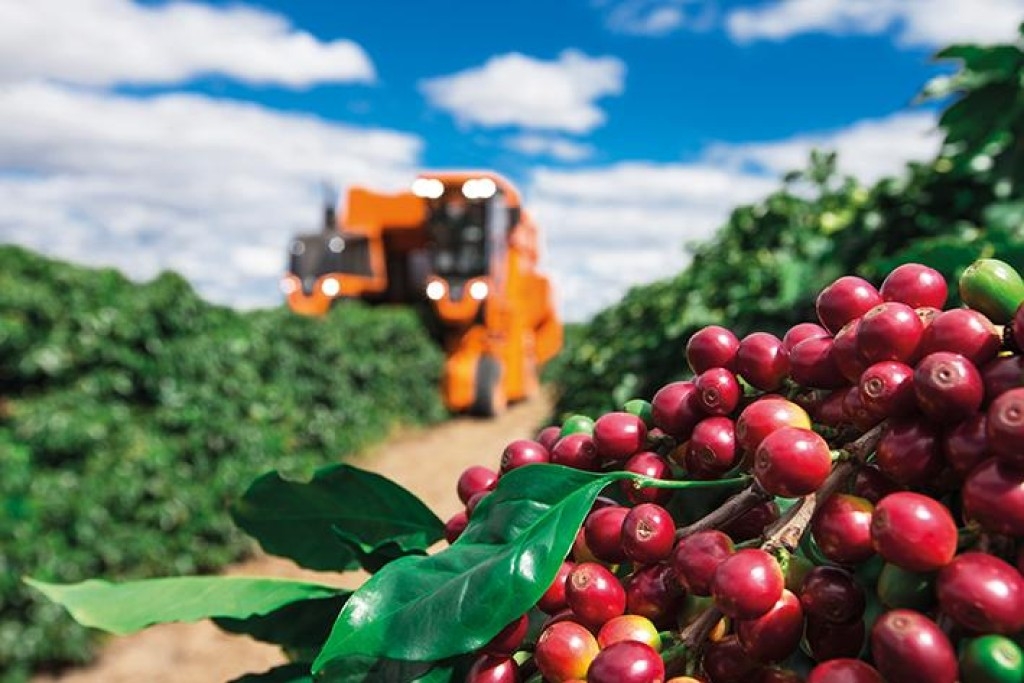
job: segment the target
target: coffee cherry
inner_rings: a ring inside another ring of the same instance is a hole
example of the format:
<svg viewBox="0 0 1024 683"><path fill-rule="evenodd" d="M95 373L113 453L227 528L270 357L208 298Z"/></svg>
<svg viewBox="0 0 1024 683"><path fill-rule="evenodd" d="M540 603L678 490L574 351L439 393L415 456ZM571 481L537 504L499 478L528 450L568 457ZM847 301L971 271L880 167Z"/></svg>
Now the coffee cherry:
<svg viewBox="0 0 1024 683"><path fill-rule="evenodd" d="M839 564L850 565L859 564L866 561L875 555L870 529L873 512L873 504L866 499L849 494L837 493L832 495L817 509L811 525L812 535L823 555L828 559Z"/></svg>
<svg viewBox="0 0 1024 683"><path fill-rule="evenodd" d="M622 543L622 535L623 523L630 509L623 506L611 506L592 511L587 517L583 527L585 541L588 549L599 560L613 564L621 563L627 559Z"/></svg>
<svg viewBox="0 0 1024 683"><path fill-rule="evenodd" d="M863 432L868 430L880 422L885 416L868 409L861 401L861 394L859 386L853 386L844 392L843 410L846 423L851 424Z"/></svg>
<svg viewBox="0 0 1024 683"><path fill-rule="evenodd" d="M879 469L876 465L870 464L859 469L854 479L853 492L854 494L875 504L884 497L899 490L899 486Z"/></svg>
<svg viewBox="0 0 1024 683"><path fill-rule="evenodd" d="M729 330L719 326L711 325L699 330L691 336L686 345L685 353L688 364L695 374L699 374L711 368L719 367L732 369L734 360L739 348L739 339Z"/></svg>
<svg viewBox="0 0 1024 683"><path fill-rule="evenodd" d="M675 523L668 511L661 506L651 503L642 503L631 509L625 517L621 527L621 547L626 556L635 563L650 564L666 559L672 552L675 541Z"/></svg>
<svg viewBox="0 0 1024 683"><path fill-rule="evenodd" d="M959 476L966 476L971 470L988 456L987 417L985 413L976 413L945 432L941 438L941 449L945 460Z"/></svg>
<svg viewBox="0 0 1024 683"><path fill-rule="evenodd" d="M565 419L561 427L559 434L559 438L563 438L571 434L581 434L592 435L594 427L594 420L588 416L580 414L574 414Z"/></svg>
<svg viewBox="0 0 1024 683"><path fill-rule="evenodd" d="M941 309L945 304L948 294L947 284L941 273L931 267L918 263L908 263L899 266L892 270L882 283L879 292L883 300L904 303L914 308L921 307L933 307Z"/></svg>
<svg viewBox="0 0 1024 683"><path fill-rule="evenodd" d="M962 355L979 367L995 358L1000 348L1002 340L998 331L989 319L979 312L970 309L961 308L944 311L934 318L922 337L920 352L921 356L940 351L956 353Z"/></svg>
<svg viewBox="0 0 1024 683"><path fill-rule="evenodd" d="M795 651L798 646L804 630L804 613L799 599L790 591L784 590L782 596L767 613L753 620L739 620L735 622L735 632L745 651L754 659L765 662L783 660Z"/></svg>
<svg viewBox="0 0 1024 683"><path fill-rule="evenodd" d="M851 383L858 383L862 374L869 364L860 356L857 337L860 319L858 318L848 323L837 332L833 340L832 353L835 364L844 378Z"/></svg>
<svg viewBox="0 0 1024 683"><path fill-rule="evenodd" d="M645 617L661 629L669 629L674 627L676 617L683 605L685 596L670 565L666 564L654 564L639 568L623 581L626 592L627 613Z"/></svg>
<svg viewBox="0 0 1024 683"><path fill-rule="evenodd" d="M817 324L808 322L796 324L787 331L783 337L782 342L783 348L787 355L791 352L792 348L805 339L812 337L826 337L831 335L824 327Z"/></svg>
<svg viewBox="0 0 1024 683"><path fill-rule="evenodd" d="M483 653L496 656L509 656L515 653L521 646L527 634L529 623L529 617L525 614L513 621L506 626L485 645L480 649Z"/></svg>
<svg viewBox="0 0 1024 683"><path fill-rule="evenodd" d="M520 679L518 663L509 656L495 656L488 654L484 654L476 659L466 675L465 683L519 683Z"/></svg>
<svg viewBox="0 0 1024 683"><path fill-rule="evenodd" d="M735 423L730 418L722 416L707 417L694 427L684 461L687 468L710 476L702 477L708 479L714 478L727 471L735 465L736 453Z"/></svg>
<svg viewBox="0 0 1024 683"><path fill-rule="evenodd" d="M726 615L735 619L755 619L768 612L781 596L784 588L784 577L776 559L763 550L750 548L735 552L720 563L712 578L711 591L717 606Z"/></svg>
<svg viewBox="0 0 1024 683"><path fill-rule="evenodd" d="M560 436L561 427L554 425L553 425L542 428L537 434L535 440L549 452Z"/></svg>
<svg viewBox="0 0 1024 683"><path fill-rule="evenodd" d="M780 517L780 508L774 500L768 500L751 508L721 527L721 531L728 535L735 543L739 543L760 537L765 529Z"/></svg>
<svg viewBox="0 0 1024 683"><path fill-rule="evenodd" d="M847 390L843 389L837 389L829 393L816 407L812 414L815 422L825 426L836 427L848 423L844 410L844 401Z"/></svg>
<svg viewBox="0 0 1024 683"><path fill-rule="evenodd" d="M817 662L840 658L856 658L862 649L867 635L865 622L861 619L843 624L836 624L807 614L805 633L805 640L811 655Z"/></svg>
<svg viewBox="0 0 1024 683"><path fill-rule="evenodd" d="M490 494L490 491L480 491L472 495L466 503L465 508L467 516L471 518L475 509L484 498Z"/></svg>
<svg viewBox="0 0 1024 683"><path fill-rule="evenodd" d="M652 621L646 617L634 614L627 614L613 618L604 624L597 635L598 644L603 649L617 642L630 641L640 642L645 644L657 651L661 650L661 638L658 630Z"/></svg>
<svg viewBox="0 0 1024 683"><path fill-rule="evenodd" d="M734 553L733 541L723 532L716 530L706 530L684 537L678 541L672 555L672 565L681 586L694 595L701 596L711 596L711 583L715 572L721 562Z"/></svg>
<svg viewBox="0 0 1024 683"><path fill-rule="evenodd" d="M858 381L860 403L868 410L882 417L902 417L914 414L917 408L913 379L915 370L907 364L896 361L883 361L869 366L861 375Z"/></svg>
<svg viewBox="0 0 1024 683"><path fill-rule="evenodd" d="M876 669L865 662L858 659L848 658L841 658L830 660L820 663L811 670L805 683L886 683L881 675Z"/></svg>
<svg viewBox="0 0 1024 683"><path fill-rule="evenodd" d="M866 607L866 597L863 589L849 572L838 567L823 565L812 568L805 577L800 591L799 600L805 614L809 617L837 624L851 623L862 618Z"/></svg>
<svg viewBox="0 0 1024 683"><path fill-rule="evenodd" d="M877 503L872 519L871 530L873 544L876 550L885 560L911 571L934 571L946 565L954 556L958 540L956 525L948 510L938 501L927 496L911 492L898 492L888 495Z"/></svg>
<svg viewBox="0 0 1024 683"><path fill-rule="evenodd" d="M756 481L768 494L786 497L797 497L806 495L816 490L825 480L831 470L831 453L827 442L813 430L795 427L782 427L769 434L758 447L754 458L753 473Z"/></svg>
<svg viewBox="0 0 1024 683"><path fill-rule="evenodd" d="M660 683L664 680L665 672L664 664L658 653L647 644L634 641L625 641L612 644L600 651L587 672L587 683Z"/></svg>
<svg viewBox="0 0 1024 683"><path fill-rule="evenodd" d="M962 683L1019 683L1024 677L1024 653L1016 643L1005 636L995 635L986 635L969 641L961 650L960 661L960 674Z"/></svg>
<svg viewBox="0 0 1024 683"><path fill-rule="evenodd" d="M857 333L858 352L869 364L889 360L911 363L918 357L918 351L924 331L924 325L912 307L896 302L887 302L874 307L862 317Z"/></svg>
<svg viewBox="0 0 1024 683"><path fill-rule="evenodd" d="M881 615L872 627L871 636L872 654L876 665L885 680L903 683L955 683L958 671L957 661L954 650L947 637L935 623L922 614L910 610L896 609Z"/></svg>
<svg viewBox="0 0 1024 683"><path fill-rule="evenodd" d="M915 368L914 386L918 404L922 412L931 419L941 423L956 422L967 418L980 408L984 395L984 389L980 373L968 359L958 354L946 352L936 352L923 357Z"/></svg>
<svg viewBox="0 0 1024 683"><path fill-rule="evenodd" d="M502 474L526 465L550 462L550 454L547 448L537 441L526 439L518 439L509 443L503 451L500 466L500 473Z"/></svg>
<svg viewBox="0 0 1024 683"><path fill-rule="evenodd" d="M702 667L711 683L747 683L759 667L759 663L747 654L734 634L708 644L702 662Z"/></svg>
<svg viewBox="0 0 1024 683"><path fill-rule="evenodd" d="M763 391L774 391L781 387L789 372L788 351L784 348L782 340L772 334L764 332L754 332L741 339L735 362L736 372L740 375L752 386Z"/></svg>
<svg viewBox="0 0 1024 683"><path fill-rule="evenodd" d="M1012 634L1024 629L1024 579L1015 567L990 554L978 552L966 552L956 557L938 573L936 587L939 603L943 612L962 626L977 633L989 633Z"/></svg>
<svg viewBox="0 0 1024 683"><path fill-rule="evenodd" d="M589 434L579 433L573 433L559 439L552 448L550 454L550 463L587 471L592 471L598 468L600 460L593 438Z"/></svg>
<svg viewBox="0 0 1024 683"><path fill-rule="evenodd" d="M1024 536L1024 472L1003 466L996 458L988 458L974 468L964 481L961 492L965 519L976 521L989 532L1017 536Z"/></svg>
<svg viewBox="0 0 1024 683"><path fill-rule="evenodd" d="M623 467L623 471L635 473L651 479L669 480L673 478L670 466L662 456L650 451L643 451L632 456ZM664 503L672 496L672 490L641 485L639 481L628 479L619 481L620 487L630 502L637 503L649 502L656 503Z"/></svg>
<svg viewBox="0 0 1024 683"><path fill-rule="evenodd" d="M697 388L693 382L687 381L671 382L659 389L652 399L652 417L655 425L666 433L678 439L683 440L687 439L694 426L706 416L699 404Z"/></svg>
<svg viewBox="0 0 1024 683"><path fill-rule="evenodd" d="M624 613L626 605L626 597L624 588L617 578L604 566L594 563L582 563L577 565L570 571L566 581L566 598L569 606L582 624L596 630L608 620Z"/></svg>
<svg viewBox="0 0 1024 683"><path fill-rule="evenodd" d="M994 400L987 411L986 429L987 445L990 454L996 456L1004 466L1020 469L1024 469L1024 388L1015 388L1005 392Z"/></svg>
<svg viewBox="0 0 1024 683"><path fill-rule="evenodd" d="M812 337L802 341L791 350L789 355L790 369L790 375L794 381L805 387L824 389L832 389L846 385L847 381L839 368L834 351L834 340L829 337Z"/></svg>
<svg viewBox="0 0 1024 683"><path fill-rule="evenodd" d="M540 633L534 653L534 661L545 680L554 683L565 683L572 680L584 680L588 670L599 651L598 643L592 633L580 624L570 621L561 621L550 625Z"/></svg>
<svg viewBox="0 0 1024 683"><path fill-rule="evenodd" d="M926 483L939 474L945 464L941 452L940 436L936 428L925 422L914 419L895 420L888 426L878 444L876 451L876 463L881 471L893 481L906 485L917 485Z"/></svg>
<svg viewBox="0 0 1024 683"><path fill-rule="evenodd" d="M567 608L568 604L566 598L566 582L569 574L575 565L571 562L563 562L558 570L552 583L538 601L537 605L540 610L550 615L558 612Z"/></svg>
<svg viewBox="0 0 1024 683"><path fill-rule="evenodd" d="M844 276L839 278L820 292L816 300L816 310L819 320L826 329L833 333L837 332L842 326L854 319L860 317L877 305L882 303L882 298L873 285L861 278L854 276Z"/></svg>
<svg viewBox="0 0 1024 683"><path fill-rule="evenodd" d="M991 401L1006 391L1015 388L1024 386L1024 356L1016 355L998 357L984 365L981 369L986 401Z"/></svg>
<svg viewBox="0 0 1024 683"><path fill-rule="evenodd" d="M594 428L593 439L599 456L606 461L623 461L643 448L647 434L646 426L641 418L626 412L612 412L603 415L596 420Z"/></svg>
<svg viewBox="0 0 1024 683"><path fill-rule="evenodd" d="M489 468L481 466L471 466L460 474L457 484L457 493L460 501L465 505L475 493L491 491L497 486L498 474Z"/></svg>
<svg viewBox="0 0 1024 683"><path fill-rule="evenodd" d="M694 383L697 390L697 399L703 412L709 415L728 415L736 408L742 395L742 391L734 374L726 368L711 368L701 373L695 378Z"/></svg>
<svg viewBox="0 0 1024 683"><path fill-rule="evenodd" d="M736 439L743 450L753 454L764 438L781 427L799 427L807 429L811 428L811 421L806 411L796 404L780 397L763 397L748 405L740 414L736 421Z"/></svg>
<svg viewBox="0 0 1024 683"><path fill-rule="evenodd" d="M446 540L449 544L454 543L464 530L468 524L468 516L465 510L460 510L453 515L445 524L444 532Z"/></svg>
<svg viewBox="0 0 1024 683"><path fill-rule="evenodd" d="M791 669L783 669L776 666L764 666L755 673L751 683L804 683L804 678L795 671Z"/></svg>

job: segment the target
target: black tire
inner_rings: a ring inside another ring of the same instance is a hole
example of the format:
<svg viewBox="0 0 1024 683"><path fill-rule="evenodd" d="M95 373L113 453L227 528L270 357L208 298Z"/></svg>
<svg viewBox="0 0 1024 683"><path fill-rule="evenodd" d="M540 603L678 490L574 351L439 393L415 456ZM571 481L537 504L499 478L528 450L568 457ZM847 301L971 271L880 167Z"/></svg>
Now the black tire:
<svg viewBox="0 0 1024 683"><path fill-rule="evenodd" d="M478 362L476 374L474 397L474 401L470 410L472 414L484 417L494 417L504 412L507 404L501 384L502 369L500 364L495 358L488 356L482 356Z"/></svg>

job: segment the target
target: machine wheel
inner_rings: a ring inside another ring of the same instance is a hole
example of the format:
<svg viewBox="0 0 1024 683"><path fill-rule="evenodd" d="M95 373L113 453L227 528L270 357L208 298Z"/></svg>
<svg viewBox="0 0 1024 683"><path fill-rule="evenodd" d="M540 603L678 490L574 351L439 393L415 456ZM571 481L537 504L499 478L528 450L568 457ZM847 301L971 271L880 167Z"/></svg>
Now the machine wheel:
<svg viewBox="0 0 1024 683"><path fill-rule="evenodd" d="M500 364L495 358L488 356L483 356L478 360L476 375L474 400L471 410L473 414L486 417L494 417L504 412L507 406L507 398L501 380L502 369Z"/></svg>

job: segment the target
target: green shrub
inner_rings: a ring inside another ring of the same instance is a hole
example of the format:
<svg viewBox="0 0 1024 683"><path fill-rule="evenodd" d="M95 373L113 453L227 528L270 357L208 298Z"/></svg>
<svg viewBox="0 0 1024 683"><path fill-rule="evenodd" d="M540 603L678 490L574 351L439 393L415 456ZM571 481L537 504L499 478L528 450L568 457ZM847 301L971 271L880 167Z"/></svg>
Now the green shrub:
<svg viewBox="0 0 1024 683"><path fill-rule="evenodd" d="M385 437L398 425L435 422L445 416L437 388L443 358L412 311L344 304L322 319L301 318L282 308L241 313L204 303L181 277L168 273L139 286L113 271L88 269L46 259L19 248L0 246L0 461L3 465L0 486L0 672L0 681L21 680L31 668L88 660L94 644L92 636L61 611L25 590L18 579L25 574L70 582L97 575L130 578L211 571L243 556L251 547L224 512L252 479L271 468L301 476Z"/></svg>

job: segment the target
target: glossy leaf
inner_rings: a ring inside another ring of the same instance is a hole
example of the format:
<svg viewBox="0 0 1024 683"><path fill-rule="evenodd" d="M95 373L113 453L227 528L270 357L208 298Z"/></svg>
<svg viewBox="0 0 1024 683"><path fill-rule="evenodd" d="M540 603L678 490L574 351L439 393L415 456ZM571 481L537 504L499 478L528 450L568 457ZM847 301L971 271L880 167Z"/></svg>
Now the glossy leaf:
<svg viewBox="0 0 1024 683"><path fill-rule="evenodd" d="M134 632L155 624L173 622L190 622L212 617L246 618L253 615L266 614L296 601L337 596L341 591L331 587L313 583L271 578L227 577L180 577L143 580L114 584L96 579L74 584L54 584L28 579L24 580L50 599L66 608L73 618L81 624L121 635Z"/></svg>
<svg viewBox="0 0 1024 683"><path fill-rule="evenodd" d="M335 659L359 655L415 661L438 660L477 649L533 605L550 584L599 492L623 473L602 476L553 465L534 465L514 470L501 478L495 491L481 501L467 527L454 545L432 556L402 558L384 568L352 595L342 612L325 647L314 663L316 673Z"/></svg>
<svg viewBox="0 0 1024 683"><path fill-rule="evenodd" d="M230 633L245 634L261 641L276 644L290 650L311 651L314 655L324 644L339 613L350 595L349 591L339 591L337 595L297 601L285 605L266 614L254 615L244 619L220 617L213 620L218 627Z"/></svg>
<svg viewBox="0 0 1024 683"><path fill-rule="evenodd" d="M317 570L343 570L358 567L358 554L352 542L374 548L391 541L402 552L422 551L443 536L444 524L419 499L399 485L377 474L342 464L319 469L309 482L288 481L276 472L265 474L254 482L233 511L234 520L245 532L257 539L265 552L290 558L302 566ZM333 530L340 530L351 542L346 541Z"/></svg>
<svg viewBox="0 0 1024 683"><path fill-rule="evenodd" d="M356 561L362 569L369 573L376 573L385 565L401 557L408 555L426 555L425 549L417 548L403 548L402 544L390 538L375 545L370 545L362 542L353 535L334 527L333 531L343 544L353 553Z"/></svg>
<svg viewBox="0 0 1024 683"><path fill-rule="evenodd" d="M333 661L316 675L317 683L377 683L384 680L390 683L462 683L471 663L469 656L456 657L434 662L413 662L371 657L358 655Z"/></svg>

